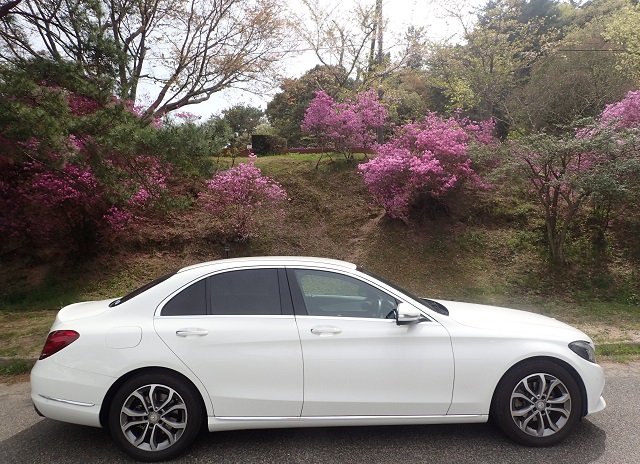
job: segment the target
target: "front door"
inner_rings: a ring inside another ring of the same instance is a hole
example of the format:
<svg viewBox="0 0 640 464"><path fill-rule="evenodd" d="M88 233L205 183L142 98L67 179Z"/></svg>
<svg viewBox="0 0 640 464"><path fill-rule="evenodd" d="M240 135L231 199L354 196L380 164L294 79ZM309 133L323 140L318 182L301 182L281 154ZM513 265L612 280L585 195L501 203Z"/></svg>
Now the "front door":
<svg viewBox="0 0 640 464"><path fill-rule="evenodd" d="M445 415L451 403L454 375L453 352L448 332L434 320L408 325L396 325L394 310L399 302L397 298L358 277L331 271L304 269L288 270L294 301L304 360L304 397L303 416L368 416Z"/></svg>

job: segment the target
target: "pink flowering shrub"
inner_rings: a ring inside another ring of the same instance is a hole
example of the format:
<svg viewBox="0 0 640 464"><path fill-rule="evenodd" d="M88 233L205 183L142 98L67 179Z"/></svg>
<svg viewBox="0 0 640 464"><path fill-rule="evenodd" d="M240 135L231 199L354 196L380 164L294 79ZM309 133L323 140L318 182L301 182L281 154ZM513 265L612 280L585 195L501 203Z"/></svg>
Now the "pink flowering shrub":
<svg viewBox="0 0 640 464"><path fill-rule="evenodd" d="M623 100L606 106L599 119L600 125L609 126L613 125L616 129L627 128L635 128L640 127L640 90L629 92Z"/></svg>
<svg viewBox="0 0 640 464"><path fill-rule="evenodd" d="M376 91L372 90L357 94L354 99L343 103L336 102L327 94L321 91L316 93L316 97L311 102L305 113L305 117L301 125L302 131L315 135L320 146L330 148L337 153L345 153L349 158L355 150L369 149L373 147L376 137L376 129L384 126L387 115L386 109L380 104Z"/></svg>
<svg viewBox="0 0 640 464"><path fill-rule="evenodd" d="M100 237L110 237L115 232L122 233L148 215L167 190L167 178L171 169L152 156L139 156L125 162L118 163L105 157L91 167L83 156L56 155L46 163L36 161L13 166L2 174L6 181L0 180L0 231L15 237L27 238L39 242L65 240L70 249L75 246L84 251L95 245Z"/></svg>
<svg viewBox="0 0 640 464"><path fill-rule="evenodd" d="M161 163L158 159L152 156L139 155L129 161L121 168L125 178L124 182L131 192L131 196L126 203L131 206L146 206L152 201L160 199L167 190L167 179L171 172L171 165Z"/></svg>
<svg viewBox="0 0 640 464"><path fill-rule="evenodd" d="M486 186L473 169L468 153L469 146L473 143L489 143L493 141L491 134L493 122L477 123L454 118L444 119L431 112L422 122L410 123L397 128L390 141L376 148L377 157L359 166L364 182L377 203L383 206L389 216L408 222L411 210L417 210L419 215L424 215L428 209L445 203L447 198L464 184L471 188L482 188Z"/></svg>
<svg viewBox="0 0 640 464"><path fill-rule="evenodd" d="M99 220L103 209L103 192L94 171L88 165L67 163L56 170L37 162L27 164L24 168L30 175L27 181L18 187L18 193L22 198L20 202L25 207L21 219L23 231L31 236L47 240L64 237L71 242L84 243L91 240L96 234ZM14 233L19 232L16 228L20 224L14 224Z"/></svg>
<svg viewBox="0 0 640 464"><path fill-rule="evenodd" d="M70 113L75 116L85 116L95 114L101 107L100 103L92 98L72 92L66 92L66 98Z"/></svg>
<svg viewBox="0 0 640 464"><path fill-rule="evenodd" d="M263 175L261 170L251 162L247 163L242 163L226 171L218 173L214 178L206 181L206 190L200 194L199 200L205 209L213 214L219 225L219 231L225 240L232 240L243 241L260 236L260 227L266 226L267 220L275 220L282 219L285 214L283 207L284 203L288 200L286 191L275 181L267 176Z"/></svg>

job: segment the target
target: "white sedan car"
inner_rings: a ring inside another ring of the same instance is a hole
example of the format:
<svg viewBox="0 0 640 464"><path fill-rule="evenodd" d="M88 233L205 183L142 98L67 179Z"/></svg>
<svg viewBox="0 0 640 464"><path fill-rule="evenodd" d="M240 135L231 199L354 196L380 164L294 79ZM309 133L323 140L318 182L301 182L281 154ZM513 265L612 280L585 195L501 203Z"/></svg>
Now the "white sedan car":
<svg viewBox="0 0 640 464"><path fill-rule="evenodd" d="M191 266L162 277L120 299L70 304L59 312L40 356L31 373L32 399L38 412L46 417L72 423L109 428L116 442L130 455L138 460L157 461L172 458L189 446L205 424L209 431L287 427L468 423L485 422L490 416L509 437L525 445L550 446L566 437L582 417L605 408L603 371L594 360L594 345L587 335L554 319L531 313L494 307L419 298L350 263L320 258L267 257L220 260Z"/></svg>

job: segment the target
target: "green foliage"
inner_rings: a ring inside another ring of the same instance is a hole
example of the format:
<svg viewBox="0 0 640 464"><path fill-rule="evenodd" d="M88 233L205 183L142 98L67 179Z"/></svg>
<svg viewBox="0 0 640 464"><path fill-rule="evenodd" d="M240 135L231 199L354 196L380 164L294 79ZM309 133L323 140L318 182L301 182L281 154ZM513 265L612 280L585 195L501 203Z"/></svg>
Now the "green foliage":
<svg viewBox="0 0 640 464"><path fill-rule="evenodd" d="M640 6L637 2L634 4L627 4L617 10L607 19L603 36L604 39L616 45L619 52L614 55L617 62L617 69L632 78L637 82L640 81L640 31L638 27L640 23Z"/></svg>
<svg viewBox="0 0 640 464"><path fill-rule="evenodd" d="M35 359L19 359L14 359L0 360L0 375L8 375L6 376L24 374L29 373L35 363Z"/></svg>
<svg viewBox="0 0 640 464"><path fill-rule="evenodd" d="M5 64L0 66L0 137L5 139L3 154L18 162L28 159L19 145L37 139L39 143L41 152L47 149L59 150L62 141L68 133L73 121L65 94L66 90L91 99L103 102L109 98L103 89L91 85L79 77L80 67L73 63L47 61L42 59L35 59L23 63L18 67Z"/></svg>
<svg viewBox="0 0 640 464"><path fill-rule="evenodd" d="M431 103L432 98L431 89L426 82L426 73L416 69L405 69L391 76L384 81L382 101L388 113L388 122L395 125L400 125L423 119L430 109L435 109Z"/></svg>
<svg viewBox="0 0 640 464"><path fill-rule="evenodd" d="M441 47L434 56L431 63L434 80L448 98L450 108L472 109L479 115L479 119L494 118L498 121L498 136L507 137L509 121L506 101L512 91L527 80L530 67L542 56L544 47L549 41L556 40L559 34L554 14L555 5L549 1L527 2L520 0L497 0L488 3L478 11L478 17L474 26L465 28L464 38L466 42L465 46Z"/></svg>
<svg viewBox="0 0 640 464"><path fill-rule="evenodd" d="M227 146L234 138L234 133L226 120L217 116L212 116L207 121L200 123L189 121L178 123L170 120L165 122L160 128L148 128L143 134L147 136L135 149L140 150L147 150L168 161L178 168L182 173L206 176L212 174L214 170L213 157L220 154L223 148Z"/></svg>
<svg viewBox="0 0 640 464"><path fill-rule="evenodd" d="M258 156L264 156L280 154L287 146L286 139L273 135L264 135L256 134L252 136L252 142L253 152Z"/></svg>
<svg viewBox="0 0 640 464"><path fill-rule="evenodd" d="M514 125L527 131L541 130L558 132L578 119L597 116L601 112L605 105L622 99L627 92L636 88L638 81L633 79L619 64L618 54L611 52L612 44L606 37L605 31L610 20L610 14L601 13L595 18L580 25L571 27L563 39L552 45L545 58L534 64L530 80L514 92L507 103Z"/></svg>
<svg viewBox="0 0 640 464"><path fill-rule="evenodd" d="M143 149L155 135L154 128L143 120L132 102L124 102L112 97L100 82L85 78L80 67L74 63L37 59L17 67L3 67L0 84L2 115L0 129L3 151L0 155L0 162L7 165L0 173L0 229L33 251L52 242L64 240L66 256L78 251L84 254L94 253L101 241L124 231L128 223L153 211L154 204L161 201L169 169Z"/></svg>

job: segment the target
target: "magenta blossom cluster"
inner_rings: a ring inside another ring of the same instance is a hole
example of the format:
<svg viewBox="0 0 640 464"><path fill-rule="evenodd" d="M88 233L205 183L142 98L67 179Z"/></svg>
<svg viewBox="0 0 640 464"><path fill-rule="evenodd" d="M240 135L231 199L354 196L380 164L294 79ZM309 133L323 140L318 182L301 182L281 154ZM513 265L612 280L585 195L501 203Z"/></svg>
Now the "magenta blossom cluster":
<svg viewBox="0 0 640 464"><path fill-rule="evenodd" d="M32 213L39 211L35 216L44 218L37 223L37 230L30 230L36 235L46 237L54 236L59 229L80 229L86 226L90 216L102 207L102 198L99 182L93 170L88 165L68 163L58 169L50 169L38 162L25 164L25 170L32 173L29 183L20 187L21 193L28 201Z"/></svg>
<svg viewBox="0 0 640 464"><path fill-rule="evenodd" d="M115 96L111 96L111 102L116 105L121 105L126 111L135 116L142 121L146 117L144 105L138 105L132 100L123 100ZM151 118L151 126L157 128L162 127L163 123L161 117L155 116Z"/></svg>
<svg viewBox="0 0 640 464"><path fill-rule="evenodd" d="M141 155L133 159L124 167L127 177L126 184L130 187L133 192L128 202L129 205L136 206L143 206L152 200L158 200L167 189L167 179L171 171L171 165L162 164L156 157Z"/></svg>
<svg viewBox="0 0 640 464"><path fill-rule="evenodd" d="M159 199L167 189L167 177L170 173L170 166L164 165L155 157L141 155L132 159L116 161L106 156L97 171L87 164L82 152L86 146L70 135L69 144L80 153L73 154L51 156L47 163L35 161L11 167L15 175L11 178L13 183L0 182L0 206L2 210L0 217L0 231L16 236L23 234L48 240L64 237L82 240L86 231L124 231L133 221L143 218L149 207ZM105 174L100 177L97 172Z"/></svg>
<svg viewBox="0 0 640 464"><path fill-rule="evenodd" d="M311 102L305 113L305 117L301 125L302 131L315 135L320 145L332 149L337 152L352 153L356 150L367 150L373 147L376 138L375 133L377 128L384 126L387 115L386 109L379 103L376 91L374 89L357 94L354 99L343 103L336 102L325 92L316 92L316 96Z"/></svg>
<svg viewBox="0 0 640 464"><path fill-rule="evenodd" d="M288 199L286 191L277 182L265 175L252 162L242 163L226 171L218 173L214 178L206 181L206 191L200 194L199 199L204 208L216 216L220 225L222 234L226 239L243 241L259 236L260 216L273 215L282 218L285 212L282 206Z"/></svg>
<svg viewBox="0 0 640 464"><path fill-rule="evenodd" d="M77 94L72 92L68 92L66 96L67 103L70 111L72 115L77 116L84 116L91 115L97 112L101 107L100 103L94 99L89 97Z"/></svg>
<svg viewBox="0 0 640 464"><path fill-rule="evenodd" d="M640 90L628 92L625 98L618 102L606 106L600 118L601 125L613 125L615 129L626 128L636 128L640 127Z"/></svg>
<svg viewBox="0 0 640 464"><path fill-rule="evenodd" d="M450 193L464 184L473 188L482 188L486 187L472 167L468 152L471 143L490 143L494 140L491 134L493 122L475 123L465 119L453 118L444 119L431 112L422 122L415 122L398 127L388 143L376 147L377 157L359 166L364 182L377 203L382 206L390 217L408 221L411 208L431 200L442 202Z"/></svg>

